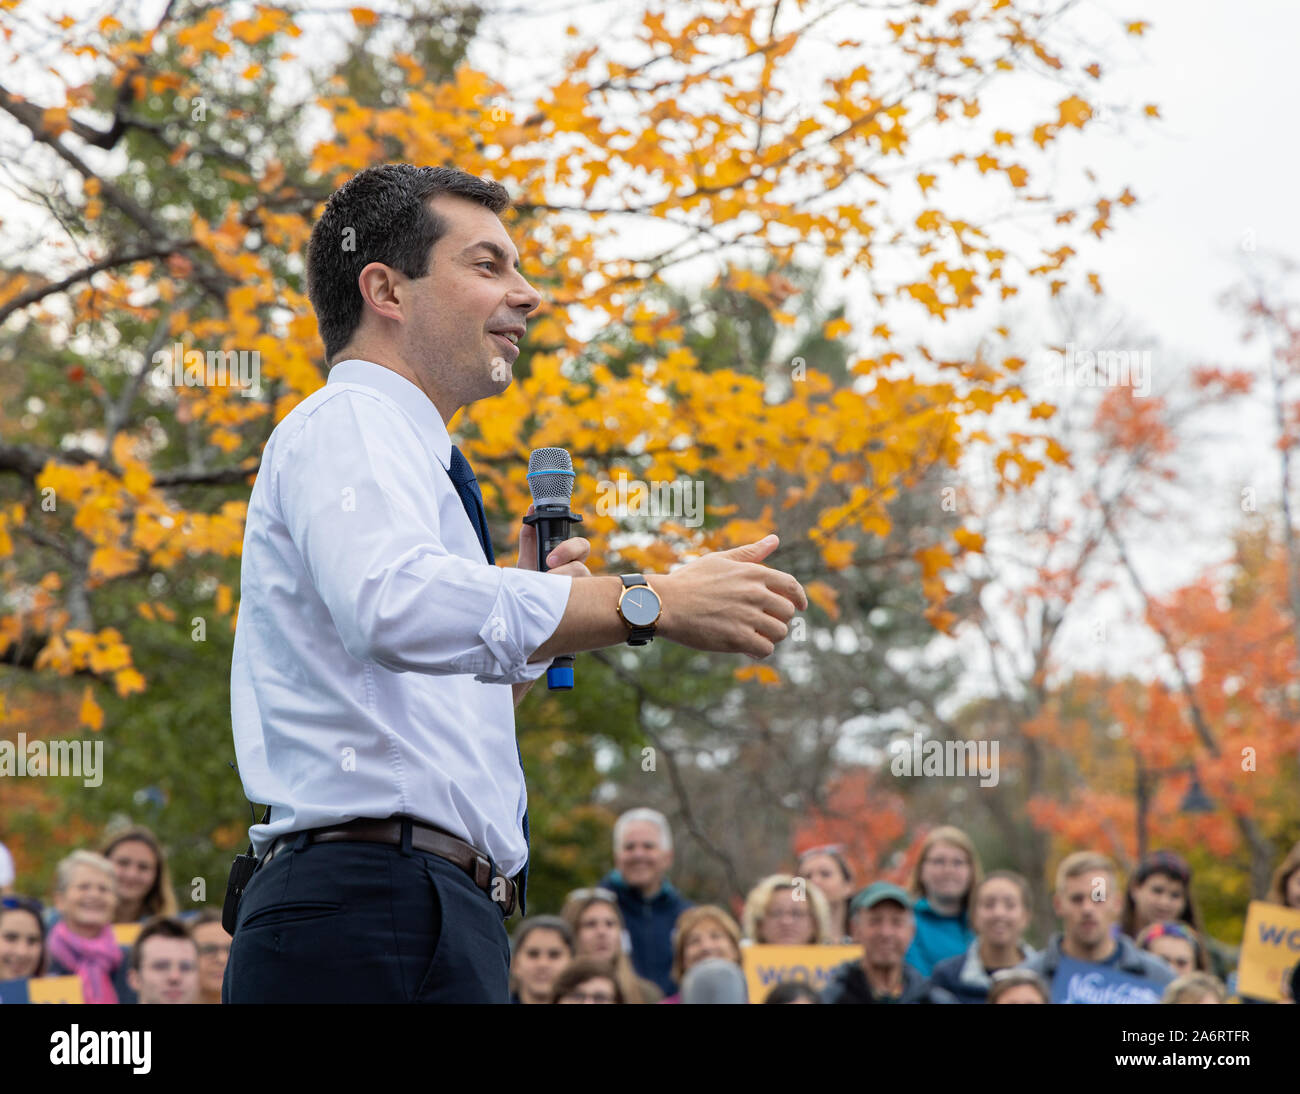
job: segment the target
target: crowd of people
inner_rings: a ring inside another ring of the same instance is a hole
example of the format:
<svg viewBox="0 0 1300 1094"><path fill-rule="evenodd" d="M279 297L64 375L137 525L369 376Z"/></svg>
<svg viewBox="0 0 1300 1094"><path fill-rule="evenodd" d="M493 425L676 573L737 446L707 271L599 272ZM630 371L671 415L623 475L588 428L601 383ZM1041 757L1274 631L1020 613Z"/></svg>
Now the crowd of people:
<svg viewBox="0 0 1300 1094"><path fill-rule="evenodd" d="M1151 989L1151 997L1174 1003L1257 1002L1236 993L1236 950L1206 935L1195 899L1190 867L1179 855L1161 850L1145 857L1121 889L1116 864L1104 854L1083 850L1060 862L1050 900L1060 928L1037 950L1024 939L1033 921L1035 893L1027 879L1010 870L983 872L978 851L964 831L947 825L927 833L906 886L878 879L860 887L841 847L814 847L801 852L792 873L766 876L749 891L738 918L721 904L692 904L668 880L673 860L672 832L665 816L648 808L625 812L614 826L614 869L595 886L570 892L558 914L530 915L512 931L511 998L519 1003L742 1003L750 1000L743 968L747 946L853 946L854 956L829 968L822 980L788 979L764 991L766 1003L1050 1003L1062 969L1096 965ZM230 940L215 909L179 911L161 844L147 828L136 826L110 832L98 850L75 849L57 865L51 904L14 893L9 855L0 844L0 981L76 975L86 1003L219 1003ZM1300 910L1300 842L1275 870L1267 901ZM114 924L135 924L130 942L120 941ZM1294 997L1296 969L1282 990Z"/></svg>

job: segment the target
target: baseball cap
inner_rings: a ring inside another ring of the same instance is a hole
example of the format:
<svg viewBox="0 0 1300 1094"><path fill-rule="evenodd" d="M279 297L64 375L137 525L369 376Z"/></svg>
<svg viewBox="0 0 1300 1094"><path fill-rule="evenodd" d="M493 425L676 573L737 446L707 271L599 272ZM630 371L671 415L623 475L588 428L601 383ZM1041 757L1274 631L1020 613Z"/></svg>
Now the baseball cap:
<svg viewBox="0 0 1300 1094"><path fill-rule="evenodd" d="M868 909L884 901L894 901L908 911L912 910L913 903L911 898L903 888L890 882L878 881L861 890L853 899L850 906L850 912Z"/></svg>

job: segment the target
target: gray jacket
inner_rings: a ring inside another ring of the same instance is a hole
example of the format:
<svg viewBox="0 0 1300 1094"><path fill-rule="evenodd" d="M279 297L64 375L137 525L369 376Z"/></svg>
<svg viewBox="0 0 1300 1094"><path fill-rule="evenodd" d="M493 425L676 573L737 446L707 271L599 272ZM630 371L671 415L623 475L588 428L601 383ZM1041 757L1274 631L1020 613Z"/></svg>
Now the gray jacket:
<svg viewBox="0 0 1300 1094"><path fill-rule="evenodd" d="M1161 959L1138 948L1132 940L1122 934L1113 937L1120 948L1119 959L1115 966L1116 970L1147 980L1154 988L1162 989L1175 978L1175 974ZM1063 956L1061 948L1062 935L1058 933L1052 936L1046 948L1022 963L1022 967L1038 972L1051 985Z"/></svg>

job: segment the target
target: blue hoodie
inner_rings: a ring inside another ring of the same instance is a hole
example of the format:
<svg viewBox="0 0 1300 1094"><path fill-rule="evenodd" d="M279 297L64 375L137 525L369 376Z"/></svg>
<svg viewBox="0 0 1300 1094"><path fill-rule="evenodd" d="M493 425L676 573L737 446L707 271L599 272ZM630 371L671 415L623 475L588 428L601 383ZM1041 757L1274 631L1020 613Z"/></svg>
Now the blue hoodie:
<svg viewBox="0 0 1300 1094"><path fill-rule="evenodd" d="M915 903L913 910L915 925L915 937L905 956L905 961L926 977L931 976L935 964L946 958L964 954L975 937L974 931L969 927L964 914L954 917L940 915L931 908L927 899L923 898Z"/></svg>
<svg viewBox="0 0 1300 1094"><path fill-rule="evenodd" d="M629 886L618 871L612 871L599 884L615 893L631 941L633 965L638 975L655 983L669 996L678 990L671 976L673 958L672 931L680 914L693 905L680 895L666 879L658 893L648 900L637 890Z"/></svg>

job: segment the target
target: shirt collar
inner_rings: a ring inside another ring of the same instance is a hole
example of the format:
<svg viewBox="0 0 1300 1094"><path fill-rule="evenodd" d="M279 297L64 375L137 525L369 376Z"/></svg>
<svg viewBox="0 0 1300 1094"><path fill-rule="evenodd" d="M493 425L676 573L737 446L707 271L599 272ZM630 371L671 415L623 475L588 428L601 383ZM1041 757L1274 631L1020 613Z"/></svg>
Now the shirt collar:
<svg viewBox="0 0 1300 1094"><path fill-rule="evenodd" d="M419 387L393 370L376 363L359 359L349 359L333 365L328 374L327 383L352 383L372 388L391 398L414 422L445 469L450 469L451 439L437 407Z"/></svg>

